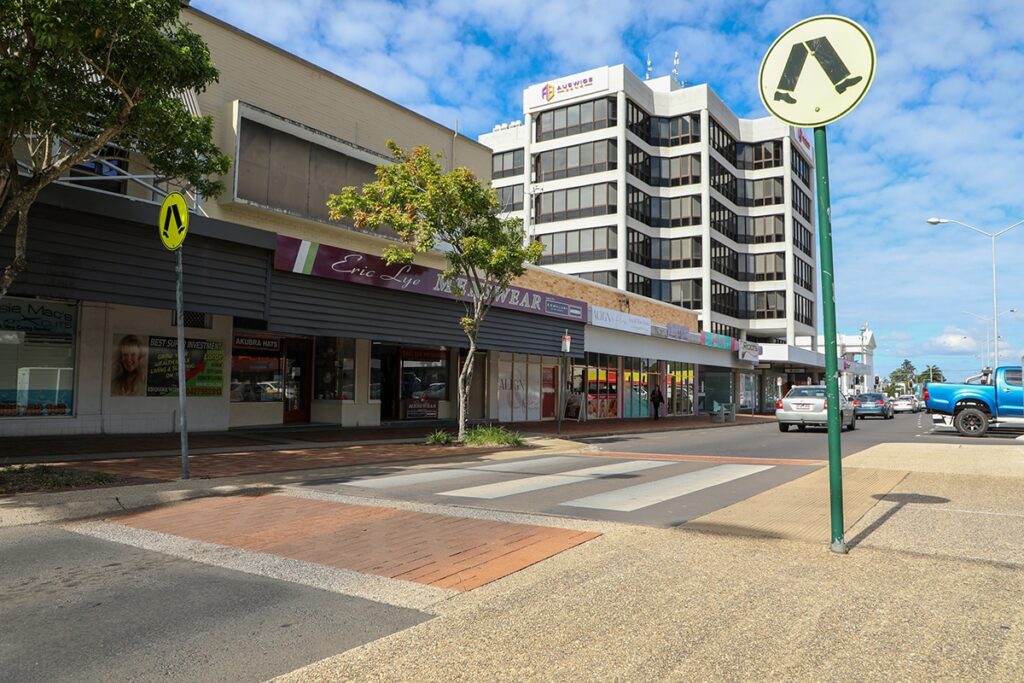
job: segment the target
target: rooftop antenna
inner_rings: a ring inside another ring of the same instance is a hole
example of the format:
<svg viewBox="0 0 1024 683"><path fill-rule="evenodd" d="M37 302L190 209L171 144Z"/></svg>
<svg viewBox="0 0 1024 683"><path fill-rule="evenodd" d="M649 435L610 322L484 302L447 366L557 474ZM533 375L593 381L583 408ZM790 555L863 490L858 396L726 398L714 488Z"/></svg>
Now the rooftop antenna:
<svg viewBox="0 0 1024 683"><path fill-rule="evenodd" d="M679 69L678 71L679 63L679 54L678 50L674 51L673 66L672 75L675 81L679 84Z"/></svg>
<svg viewBox="0 0 1024 683"><path fill-rule="evenodd" d="M650 80L653 69L650 55L648 52L646 62L646 69L645 80Z"/></svg>

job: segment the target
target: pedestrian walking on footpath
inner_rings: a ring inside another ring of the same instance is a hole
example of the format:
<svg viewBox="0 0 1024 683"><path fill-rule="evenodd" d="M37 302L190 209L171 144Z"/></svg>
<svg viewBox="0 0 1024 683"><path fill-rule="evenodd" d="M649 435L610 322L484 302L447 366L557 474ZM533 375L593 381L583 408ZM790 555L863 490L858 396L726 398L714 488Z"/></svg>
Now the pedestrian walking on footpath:
<svg viewBox="0 0 1024 683"><path fill-rule="evenodd" d="M650 397L654 410L654 419L657 420L659 419L661 405L664 401L663 395L660 389L659 385L655 384L651 392Z"/></svg>

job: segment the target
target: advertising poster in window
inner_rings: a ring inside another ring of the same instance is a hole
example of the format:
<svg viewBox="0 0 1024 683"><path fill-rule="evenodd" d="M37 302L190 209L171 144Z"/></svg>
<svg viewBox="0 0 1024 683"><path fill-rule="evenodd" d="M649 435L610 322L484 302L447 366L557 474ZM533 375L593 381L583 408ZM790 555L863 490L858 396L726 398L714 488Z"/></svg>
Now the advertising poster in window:
<svg viewBox="0 0 1024 683"><path fill-rule="evenodd" d="M139 337L129 334L115 334L114 339L114 363L112 367L111 392L112 396L146 396L153 397L178 395L177 351L177 340L173 337ZM223 395L224 341L186 339L186 391L188 396L203 397Z"/></svg>

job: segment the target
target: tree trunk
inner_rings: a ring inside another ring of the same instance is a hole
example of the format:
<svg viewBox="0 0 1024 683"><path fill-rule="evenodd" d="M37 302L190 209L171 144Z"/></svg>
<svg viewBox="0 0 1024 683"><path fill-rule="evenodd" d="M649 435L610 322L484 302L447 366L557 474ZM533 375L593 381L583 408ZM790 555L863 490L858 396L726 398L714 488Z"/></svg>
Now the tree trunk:
<svg viewBox="0 0 1024 683"><path fill-rule="evenodd" d="M28 221L28 207L24 207L17 212L17 226L15 238L15 252L13 261L4 270L0 278L0 299L6 296L8 289L17 277L27 267L27 243Z"/></svg>
<svg viewBox="0 0 1024 683"><path fill-rule="evenodd" d="M459 399L458 442L464 442L466 434L467 408L468 394L471 386L476 348L476 343L475 336L469 336L469 348L467 354L465 363L459 373L459 387L458 385Z"/></svg>

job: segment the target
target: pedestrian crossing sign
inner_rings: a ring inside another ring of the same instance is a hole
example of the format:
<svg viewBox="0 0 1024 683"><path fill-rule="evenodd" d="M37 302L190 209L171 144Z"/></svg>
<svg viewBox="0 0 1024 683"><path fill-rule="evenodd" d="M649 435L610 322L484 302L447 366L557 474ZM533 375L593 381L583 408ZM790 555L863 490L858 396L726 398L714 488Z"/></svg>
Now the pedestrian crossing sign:
<svg viewBox="0 0 1024 683"><path fill-rule="evenodd" d="M160 209L158 221L158 232L163 245L169 250L174 251L180 248L188 232L189 214L185 198L179 192L172 192L167 195Z"/></svg>
<svg viewBox="0 0 1024 683"><path fill-rule="evenodd" d="M762 101L771 114L785 123L799 127L819 127L836 121L852 111L862 99L873 81L876 65L876 55L873 43L865 29L849 18L832 15L823 15L804 20L789 28L778 37L766 53L759 72L759 89Z"/></svg>

